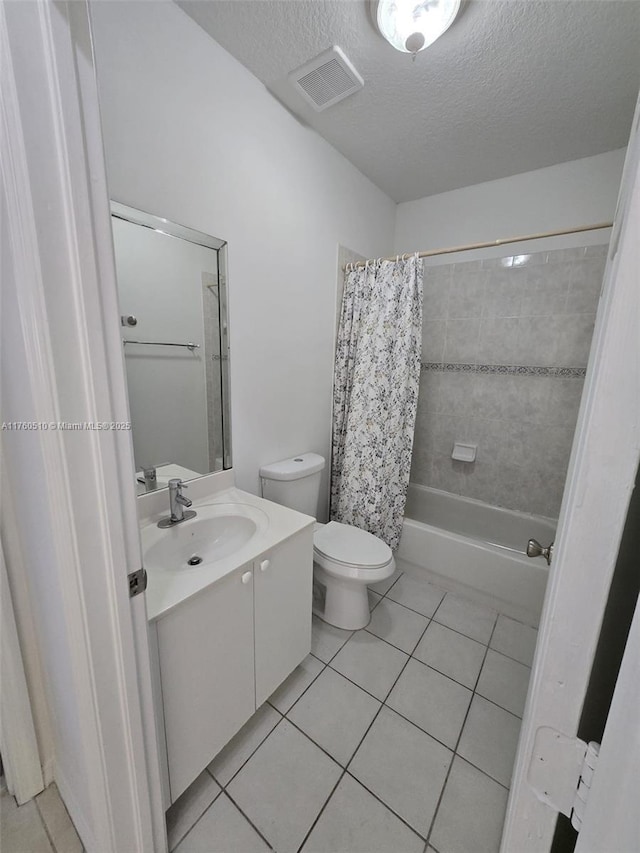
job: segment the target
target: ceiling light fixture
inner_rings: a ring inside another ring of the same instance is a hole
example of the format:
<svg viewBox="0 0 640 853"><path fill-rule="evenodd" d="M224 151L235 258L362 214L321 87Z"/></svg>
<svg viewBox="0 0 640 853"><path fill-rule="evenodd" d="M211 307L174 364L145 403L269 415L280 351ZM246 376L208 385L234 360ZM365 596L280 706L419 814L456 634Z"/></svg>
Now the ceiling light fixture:
<svg viewBox="0 0 640 853"><path fill-rule="evenodd" d="M461 0L378 0L375 17L378 28L383 37L397 50L415 55L436 41L452 24L460 8Z"/></svg>

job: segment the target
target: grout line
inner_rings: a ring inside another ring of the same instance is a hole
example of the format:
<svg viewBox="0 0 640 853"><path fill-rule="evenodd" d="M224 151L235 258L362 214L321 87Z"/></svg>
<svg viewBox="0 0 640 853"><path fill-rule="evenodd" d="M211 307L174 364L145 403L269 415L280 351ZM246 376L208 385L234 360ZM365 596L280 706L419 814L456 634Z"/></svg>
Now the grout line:
<svg viewBox="0 0 640 853"><path fill-rule="evenodd" d="M266 843L270 850L274 850L273 846L243 810L229 793L225 789L223 793L226 795L231 802L245 818L248 822L262 839Z"/></svg>
<svg viewBox="0 0 640 853"><path fill-rule="evenodd" d="M429 845L430 840L437 817L450 776L451 772L462 736L467 721L473 698L476 693L476 689L481 676L485 661L489 650L489 646L496 628L499 613L497 614L494 623L489 640L485 650L485 654L475 683L470 701L453 752L453 756L442 787L427 836L427 845Z"/></svg>
<svg viewBox="0 0 640 853"><path fill-rule="evenodd" d="M389 596L388 600L393 603L398 605L408 610L408 611L424 617L430 619L434 617L428 616L423 612L409 606L390 597ZM387 598L387 596L384 597Z"/></svg>
<svg viewBox="0 0 640 853"><path fill-rule="evenodd" d="M309 830L302 843L298 849L298 853L300 853L310 834L320 818L337 787L347 771L348 768L368 734L376 720L384 704L382 702L373 718L360 739L351 757L347 763L341 775L321 809ZM404 668L408 662L407 660L391 689L393 689Z"/></svg>
<svg viewBox="0 0 640 853"><path fill-rule="evenodd" d="M323 813L325 809L343 778L346 772L343 768L339 777L312 823L309 829L305 835L300 845L297 849L297 853L301 853L302 850L308 839Z"/></svg>
<svg viewBox="0 0 640 853"><path fill-rule="evenodd" d="M495 707L496 707L514 717L522 722L523 717L520 716L514 712L504 707L493 700L489 699L481 693L479 693L477 689L473 691L473 695L472 699L477 696Z"/></svg>
<svg viewBox="0 0 640 853"><path fill-rule="evenodd" d="M376 713L369 726L352 755L347 765L343 765L333 756L306 731L299 726L296 722L285 715L285 719L300 731L318 747L343 768L346 769L355 755L368 731L375 721L383 706L399 717L423 734L425 734L449 751L453 753L452 747L440 740L432 734L391 706L386 703L386 699L388 699L390 694L395 686L406 666L411 658L409 658L403 666L388 692L384 700L382 700L367 691L358 684L331 667L332 671L341 676L364 692L368 696L378 702L381 706Z"/></svg>
<svg viewBox="0 0 640 853"><path fill-rule="evenodd" d="M248 763L255 753L266 740L275 730L280 724L285 717L280 711L273 706L269 706L280 715L280 718L273 727L258 744L255 748L225 784L218 780L215 776L209 769L209 764L206 769L217 784L225 791L227 787L232 782L244 767Z"/></svg>
<svg viewBox="0 0 640 853"><path fill-rule="evenodd" d="M280 714L285 717L300 700L317 680L323 673L328 666L328 663L321 661L323 665L322 667L310 682L303 690L300 694L290 705L285 712L282 712L267 699L266 702Z"/></svg>
<svg viewBox="0 0 640 853"><path fill-rule="evenodd" d="M423 614L406 607L409 611L417 613L427 619L427 623L410 653L400 649L383 638L369 632L373 636L405 654L407 658L400 671L382 700L331 666L332 662L357 632L353 631L350 635L332 656L327 663L313 655L324 665L284 714L267 700L268 705L279 714L280 718L274 727L261 740L225 785L221 784L209 770L208 765L206 771L221 789L206 809L176 844L182 843L184 839L218 799L220 794L224 793L271 849L273 848L251 820L239 806L228 792L227 788L276 728L285 720L304 736L308 739L342 770L340 775L304 838L298 850L300 852L343 778L348 775L357 782L422 840L425 840L425 852L429 845L429 841L456 755L505 790L509 788L459 754L457 750L466 724L473 698L476 695L496 706L519 719L517 715L483 696L477 692L477 687L489 650L502 654L490 646L497 624L499 613L497 613L488 643L485 647L485 653L473 689L456 681L449 676L424 663L414 656L415 651L422 640L430 624L434 621L438 611L449 593L445 593L432 617L427 617ZM391 806L379 797L358 779L349 769L355 757L376 721L383 708L387 708L421 732L445 747L452 755L451 763L447 772L427 835L424 836L391 808ZM351 756L344 767L308 734L287 716L293 709L298 702L328 667L381 704L364 732ZM411 720L405 717L386 703L390 695L403 673L412 658L428 668L432 669L457 684L471 691L471 697L464 720L453 750ZM374 607L382 601L404 573L401 573L394 583L380 598ZM399 602L389 599L400 606L405 607ZM483 645L473 638L467 638ZM461 636L468 637L457 630ZM449 626L443 626L453 630ZM522 663L510 658L518 663Z"/></svg>
<svg viewBox="0 0 640 853"><path fill-rule="evenodd" d="M349 768L367 736L371 730L377 719L382 710L382 708L387 707L385 703L386 702L382 702L368 727L366 729L357 746L347 764L344 772L349 772ZM387 699L390 694L399 680L406 667L411 659L410 655L405 662L403 666L398 675L391 686L387 694ZM414 651L417 646L421 640L429 625L432 620L429 620L414 647ZM362 783L353 774L349 773L349 775L356 779L361 785ZM388 804L384 803L387 808L395 814L392 809L389 808ZM404 822L402 823L407 823L398 815L396 816ZM417 833L421 839L424 837ZM320 817L318 816L316 820ZM379 802L383 802L382 800ZM436 610L437 613L437 607ZM297 852L300 853L300 851ZM326 807L326 802L325 805ZM323 809L324 811L324 806Z"/></svg>
<svg viewBox="0 0 640 853"><path fill-rule="evenodd" d="M531 670L533 664L527 664L522 661L507 654L493 647L489 647L491 651L501 655Z"/></svg>
<svg viewBox="0 0 640 853"><path fill-rule="evenodd" d="M486 647L488 646L488 643L484 643L476 638L463 633L463 632L450 626L438 621L436 617L436 614L447 595L450 595L458 600L471 604L494 613L496 613L497 617L503 614L493 609L480 604L477 604L469 599L463 598L460 596L458 596L453 593L448 591L444 591L445 595L438 605L432 616L428 616L422 612L415 610L400 602L399 602L392 598L389 598L389 601L403 608L408 610L409 612L414 613L435 622L443 627L453 631L458 634L479 644ZM366 626L365 628L359 630L365 630L374 636L379 636L375 634ZM395 645L382 637L378 637L391 645ZM526 625L526 623L518 623L530 628L531 626ZM514 660L519 663L523 663L521 661L517 661L514 657L510 659ZM387 593L382 597L387 599ZM401 648L398 646L393 646L396 648ZM496 649L492 649L492 651L497 651ZM524 666L529 666L525 664L521 664ZM437 586L436 584L432 584L433 586ZM501 651L497 653L503 654ZM508 655L504 655L505 657L509 657ZM429 580L427 583L431 583ZM439 586L438 589L442 589ZM399 650L404 651L406 651L402 649ZM519 621L517 620L511 620L514 621ZM530 666L527 668L531 668Z"/></svg>
<svg viewBox="0 0 640 853"><path fill-rule="evenodd" d="M391 642L387 639L376 634L366 628L362 629L371 636L375 638L380 640L393 648L407 655L411 655L412 653ZM430 624L431 620L429 617L423 617L427 619Z"/></svg>
<svg viewBox="0 0 640 853"><path fill-rule="evenodd" d="M475 769L484 776L486 777L502 788L508 793L510 788L502 782L492 776L485 770L479 767L467 758L457 752L454 754L454 758L457 757L461 761L469 765Z"/></svg>
<svg viewBox="0 0 640 853"><path fill-rule="evenodd" d="M374 694L357 682L339 670L332 666L328 666L331 670L342 677L361 690L369 696L379 702L384 703L386 702L386 698L388 698L389 693L386 693L384 700Z"/></svg>
<svg viewBox="0 0 640 853"><path fill-rule="evenodd" d="M440 622L436 619L437 624L454 631L464 637L480 644L481 645L485 646L485 648L489 648L488 643L484 643L478 640L474 637L468 635L459 630L450 627L450 626ZM494 634L492 629L491 636Z"/></svg>
<svg viewBox="0 0 640 853"><path fill-rule="evenodd" d="M420 832L404 818L399 813L395 811L393 807L386 802L372 790L360 779L350 771L346 770L345 774L355 781L380 803L417 836L423 841L426 841L426 836Z"/></svg>
<svg viewBox="0 0 640 853"><path fill-rule="evenodd" d="M345 768L347 771L367 735L381 712L382 708L386 706L386 700L389 696L398 682L412 657L409 656L402 667L396 678L393 682L382 703L376 714L366 730L351 758ZM428 627L428 623L417 642L416 645L417 646Z"/></svg>
<svg viewBox="0 0 640 853"><path fill-rule="evenodd" d="M172 853L179 845L205 814L209 809L224 792L224 790L206 767L204 772L207 773L218 787L219 789L216 793L212 801L206 806L202 812L174 843L170 849L169 853ZM168 829L167 831L167 841L168 839ZM178 798L177 803L180 798Z"/></svg>
<svg viewBox="0 0 640 853"><path fill-rule="evenodd" d="M339 761L324 747L320 744L307 732L298 724L294 721L288 718L285 718L288 723L308 739L330 759L334 763L344 772L346 766Z"/></svg>

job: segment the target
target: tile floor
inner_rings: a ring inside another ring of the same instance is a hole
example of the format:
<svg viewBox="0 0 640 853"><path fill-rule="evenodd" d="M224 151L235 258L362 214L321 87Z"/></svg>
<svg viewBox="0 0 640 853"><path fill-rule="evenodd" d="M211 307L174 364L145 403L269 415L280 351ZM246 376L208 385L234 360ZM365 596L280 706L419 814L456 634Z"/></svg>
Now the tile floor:
<svg viewBox="0 0 640 853"><path fill-rule="evenodd" d="M455 596L415 576L401 572L369 592L373 618L364 631L344 632L314 618L312 653L262 707L167 814L170 849L180 853L249 853L272 850L283 853L489 853L498 850L537 631L473 602Z"/></svg>
<svg viewBox="0 0 640 853"><path fill-rule="evenodd" d="M14 798L3 788L1 795L1 816L0 847L3 853L83 853L83 847L59 794L55 783L51 785L35 798L21 806L17 806Z"/></svg>

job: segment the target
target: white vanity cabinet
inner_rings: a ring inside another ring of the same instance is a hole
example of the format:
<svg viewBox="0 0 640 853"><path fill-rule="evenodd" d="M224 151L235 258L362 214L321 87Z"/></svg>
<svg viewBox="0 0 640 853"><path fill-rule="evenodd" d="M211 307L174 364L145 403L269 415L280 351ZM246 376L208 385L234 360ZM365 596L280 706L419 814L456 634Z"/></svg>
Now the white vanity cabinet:
<svg viewBox="0 0 640 853"><path fill-rule="evenodd" d="M177 607L157 622L158 653L171 803L181 794L242 725L255 712L253 597L253 573L250 565L231 573Z"/></svg>
<svg viewBox="0 0 640 853"><path fill-rule="evenodd" d="M255 647L255 704L258 709L310 651L311 625L313 532L311 528L291 538L262 556L254 565L254 625Z"/></svg>
<svg viewBox="0 0 640 853"><path fill-rule="evenodd" d="M250 562L232 571L156 620L150 627L151 644L156 646L157 662L156 695L159 729L164 728L166 747L166 806L178 798L266 699L306 656L310 650L311 625L313 528L308 526Z"/></svg>

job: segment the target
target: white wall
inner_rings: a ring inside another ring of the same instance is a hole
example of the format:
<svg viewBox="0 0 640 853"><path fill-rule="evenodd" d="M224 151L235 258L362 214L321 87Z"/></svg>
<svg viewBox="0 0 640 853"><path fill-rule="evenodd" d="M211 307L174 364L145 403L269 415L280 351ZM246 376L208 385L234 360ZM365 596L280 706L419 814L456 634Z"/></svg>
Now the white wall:
<svg viewBox="0 0 640 853"><path fill-rule="evenodd" d="M406 252L435 249L594 224L613 220L626 148L590 157L573 161L400 204L397 208L394 252Z"/></svg>
<svg viewBox="0 0 640 853"><path fill-rule="evenodd" d="M338 242L370 258L391 251L395 204L322 139L300 123L267 92L263 85L172 3L96 2L91 4L110 192L115 200L228 240L231 347L231 390L234 466L238 486L257 492L259 464L311 449L329 458L333 328L335 323L336 267Z"/></svg>

